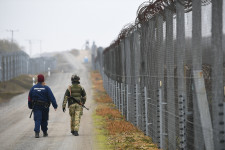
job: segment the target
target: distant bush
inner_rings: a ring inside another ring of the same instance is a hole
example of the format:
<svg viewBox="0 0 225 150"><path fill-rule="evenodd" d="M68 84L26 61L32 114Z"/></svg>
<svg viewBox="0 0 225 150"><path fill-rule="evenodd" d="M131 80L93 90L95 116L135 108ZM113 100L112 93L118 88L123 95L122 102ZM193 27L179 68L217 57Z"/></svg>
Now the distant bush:
<svg viewBox="0 0 225 150"><path fill-rule="evenodd" d="M21 48L17 43L13 43L7 40L0 40L0 52L11 52L20 51L21 49Z"/></svg>
<svg viewBox="0 0 225 150"><path fill-rule="evenodd" d="M78 56L80 54L79 50L75 49L73 49L70 51L73 55Z"/></svg>

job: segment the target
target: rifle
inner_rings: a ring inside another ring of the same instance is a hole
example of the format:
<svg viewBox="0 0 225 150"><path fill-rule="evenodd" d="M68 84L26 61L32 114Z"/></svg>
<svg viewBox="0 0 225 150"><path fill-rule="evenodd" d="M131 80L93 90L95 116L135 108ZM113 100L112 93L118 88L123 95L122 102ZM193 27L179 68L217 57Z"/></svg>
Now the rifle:
<svg viewBox="0 0 225 150"><path fill-rule="evenodd" d="M33 102L32 110L29 118L31 118L35 104L35 102Z"/></svg>
<svg viewBox="0 0 225 150"><path fill-rule="evenodd" d="M73 100L84 108L88 110L90 109L88 108L78 100L73 97L67 97L72 99L73 99Z"/></svg>

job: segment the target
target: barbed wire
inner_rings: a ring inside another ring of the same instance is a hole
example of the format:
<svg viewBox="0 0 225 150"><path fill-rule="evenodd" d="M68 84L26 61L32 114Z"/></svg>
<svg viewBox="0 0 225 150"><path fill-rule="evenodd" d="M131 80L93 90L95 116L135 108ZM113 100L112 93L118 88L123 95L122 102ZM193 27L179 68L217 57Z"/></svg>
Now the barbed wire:
<svg viewBox="0 0 225 150"><path fill-rule="evenodd" d="M118 46L121 41L127 37L128 34L136 29L140 28L143 23L153 18L156 14L160 14L164 16L162 12L166 9L165 8L172 10L175 14L176 10L176 4L175 0L155 0L153 3L153 0L149 0L144 2L139 6L137 10L136 15L137 16L134 22L126 24L119 33L118 37L114 40L111 43L109 47L106 47L104 51L106 51L113 47ZM192 11L192 0L177 0L177 2L178 2L184 6L185 13ZM202 7L211 3L211 0L201 0L202 2Z"/></svg>

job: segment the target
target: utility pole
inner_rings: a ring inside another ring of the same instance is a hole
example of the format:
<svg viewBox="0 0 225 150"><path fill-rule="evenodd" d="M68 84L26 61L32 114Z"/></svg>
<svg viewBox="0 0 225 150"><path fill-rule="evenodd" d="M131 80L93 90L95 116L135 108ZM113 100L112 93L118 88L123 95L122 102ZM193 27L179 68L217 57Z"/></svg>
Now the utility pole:
<svg viewBox="0 0 225 150"><path fill-rule="evenodd" d="M25 40L28 41L29 46L29 50L30 56L31 58L32 50L32 40Z"/></svg>
<svg viewBox="0 0 225 150"><path fill-rule="evenodd" d="M12 51L13 49L13 45L12 45L14 41L14 37L13 39L14 35L14 32L18 32L18 30L9 29L5 31L10 32L11 32L11 47L10 45L11 49Z"/></svg>
<svg viewBox="0 0 225 150"><path fill-rule="evenodd" d="M18 32L18 30L9 29L5 31L10 32L11 32L11 41L13 44L14 40L13 42L14 38L13 40L14 32Z"/></svg>

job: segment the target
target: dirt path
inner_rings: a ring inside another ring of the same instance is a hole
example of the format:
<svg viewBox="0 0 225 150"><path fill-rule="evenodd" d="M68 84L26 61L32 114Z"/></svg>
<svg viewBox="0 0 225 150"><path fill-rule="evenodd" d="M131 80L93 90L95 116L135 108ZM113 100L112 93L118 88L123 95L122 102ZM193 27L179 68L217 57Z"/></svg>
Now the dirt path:
<svg viewBox="0 0 225 150"><path fill-rule="evenodd" d="M56 73L51 76L46 82L47 84L52 90L59 106L56 112L52 107L50 108L48 132L49 132L49 137L43 138L41 133L41 138L37 139L34 138L34 130L33 132L34 124L33 119L29 119L30 111L27 106L27 98L28 92L21 95L15 97L8 102L0 105L0 149L9 150L15 149L16 150L41 150L47 150L56 149L61 150L63 149L68 150L72 149L81 150L90 150L94 149L93 137L92 114L93 107L92 106L92 94L91 87L92 87L89 75L89 70L82 61L87 52L83 51L78 58L69 53L62 54L62 57L72 66L71 71L64 73ZM81 121L80 131L79 132L80 136L76 137L71 135L70 130L70 119L67 108L65 113L62 112L62 104L64 93L66 89L70 83L70 78L73 73L77 73L81 78L81 84L85 89L87 93L87 101L86 106L90 108L90 111L84 110L84 114Z"/></svg>

